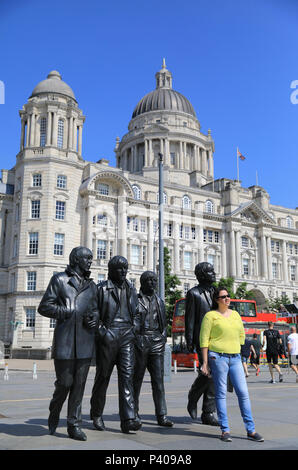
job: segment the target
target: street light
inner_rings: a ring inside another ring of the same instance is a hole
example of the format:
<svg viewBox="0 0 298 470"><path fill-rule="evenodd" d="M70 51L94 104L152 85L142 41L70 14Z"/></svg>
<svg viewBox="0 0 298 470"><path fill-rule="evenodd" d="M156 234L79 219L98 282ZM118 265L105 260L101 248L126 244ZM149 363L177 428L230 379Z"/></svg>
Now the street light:
<svg viewBox="0 0 298 470"><path fill-rule="evenodd" d="M164 274L164 250L163 231L164 227L163 218L163 210L164 200L163 195L164 191L163 190L163 153L158 153L159 159L159 295L162 300L165 301L165 297Z"/></svg>

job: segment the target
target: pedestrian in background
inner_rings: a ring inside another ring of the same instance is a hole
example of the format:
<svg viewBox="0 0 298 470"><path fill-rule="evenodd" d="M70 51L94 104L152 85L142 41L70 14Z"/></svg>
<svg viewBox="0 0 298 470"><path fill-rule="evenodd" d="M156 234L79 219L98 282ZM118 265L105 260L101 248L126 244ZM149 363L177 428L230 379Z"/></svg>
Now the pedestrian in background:
<svg viewBox="0 0 298 470"><path fill-rule="evenodd" d="M256 355L255 352L254 348L251 343L251 341L246 338L245 337L245 342L242 346L241 344L241 356L242 364L244 369L245 375L247 378L249 376L247 363L251 353L255 356Z"/></svg>
<svg viewBox="0 0 298 470"><path fill-rule="evenodd" d="M283 382L283 375L278 364L278 350L279 346L282 342L280 334L278 330L274 330L273 322L268 322L268 329L264 331L264 334L262 347L264 348L265 344L265 337L266 339L266 353L267 361L271 378L270 383L276 383L274 379L273 369L276 369L279 374L279 382Z"/></svg>
<svg viewBox="0 0 298 470"><path fill-rule="evenodd" d="M260 360L260 351L262 347L262 345L259 339L258 340L258 336L255 332L253 335L253 340L252 338L251 343L254 349L255 353L256 354L251 353L250 358L251 365L255 368L256 372L257 377L258 376L260 372L260 366L259 368Z"/></svg>
<svg viewBox="0 0 298 470"><path fill-rule="evenodd" d="M296 326L291 326L290 331L291 332L287 339L287 344L289 359L289 363L293 371L295 372L296 376L296 383L298 383L298 369L297 365L298 355L298 336Z"/></svg>

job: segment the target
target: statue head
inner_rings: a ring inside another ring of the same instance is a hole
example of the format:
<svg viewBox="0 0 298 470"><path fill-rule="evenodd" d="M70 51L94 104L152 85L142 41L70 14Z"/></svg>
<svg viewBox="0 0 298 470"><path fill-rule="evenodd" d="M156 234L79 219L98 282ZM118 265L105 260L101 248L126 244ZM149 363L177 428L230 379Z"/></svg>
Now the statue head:
<svg viewBox="0 0 298 470"><path fill-rule="evenodd" d="M73 248L69 256L69 266L74 270L80 275L88 274L92 263L93 256L91 250L87 248L82 246L78 246L78 247Z"/></svg>
<svg viewBox="0 0 298 470"><path fill-rule="evenodd" d="M152 271L146 271L140 276L141 290L142 292L147 295L153 295L157 287L157 274Z"/></svg>
<svg viewBox="0 0 298 470"><path fill-rule="evenodd" d="M200 284L206 284L210 285L214 282L216 281L216 276L213 265L207 262L203 262L198 264L197 264L195 268L195 274L197 279Z"/></svg>
<svg viewBox="0 0 298 470"><path fill-rule="evenodd" d="M108 277L115 283L119 285L122 285L126 278L127 273L128 269L128 263L127 259L119 255L117 255L110 259L109 263L108 264Z"/></svg>

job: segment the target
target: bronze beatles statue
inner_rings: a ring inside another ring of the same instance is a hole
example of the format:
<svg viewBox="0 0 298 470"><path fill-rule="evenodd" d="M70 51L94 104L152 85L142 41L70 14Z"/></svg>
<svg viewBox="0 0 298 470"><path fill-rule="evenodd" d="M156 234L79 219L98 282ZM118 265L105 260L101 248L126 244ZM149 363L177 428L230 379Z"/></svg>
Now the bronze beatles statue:
<svg viewBox="0 0 298 470"><path fill-rule="evenodd" d="M52 277L37 311L42 315L56 320L52 351L56 375L55 390L49 407L50 411L48 422L50 434L54 434L58 425L60 413L64 402L68 395L67 424L68 436L74 439L84 441L88 438L81 428L81 405L86 381L95 345L95 330L99 316L97 298L97 289L95 283L89 278L92 259L92 254L90 250L84 247L75 247L69 255L69 265L64 272L56 274Z"/></svg>
<svg viewBox="0 0 298 470"><path fill-rule="evenodd" d="M202 320L205 314L211 310L213 290L212 284L216 279L214 269L212 265L206 262L203 262L196 265L195 272L199 284L188 291L186 297L185 320L185 334L188 351L193 352L195 348L199 357L199 363L202 364L202 360L199 341L200 331ZM197 419L197 403L202 394L203 396L203 402L201 419L203 424L218 426L219 425L214 413L216 409L215 400L215 393L213 379L202 374L199 371L198 376L192 385L188 395L188 402L187 409L192 419Z"/></svg>

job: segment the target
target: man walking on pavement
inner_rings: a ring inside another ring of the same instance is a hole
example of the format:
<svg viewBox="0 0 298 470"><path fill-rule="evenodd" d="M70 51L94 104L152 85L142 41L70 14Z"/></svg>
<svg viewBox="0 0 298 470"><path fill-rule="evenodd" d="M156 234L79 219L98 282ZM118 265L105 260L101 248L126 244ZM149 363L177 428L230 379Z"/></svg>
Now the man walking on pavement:
<svg viewBox="0 0 298 470"><path fill-rule="evenodd" d="M266 353L267 361L271 378L270 383L276 383L274 379L273 368L275 368L279 374L279 382L283 382L283 375L278 364L278 347L282 342L280 334L278 330L274 330L274 326L272 322L268 322L268 329L264 331L264 334L262 348L264 348L265 344L265 337L266 339Z"/></svg>

